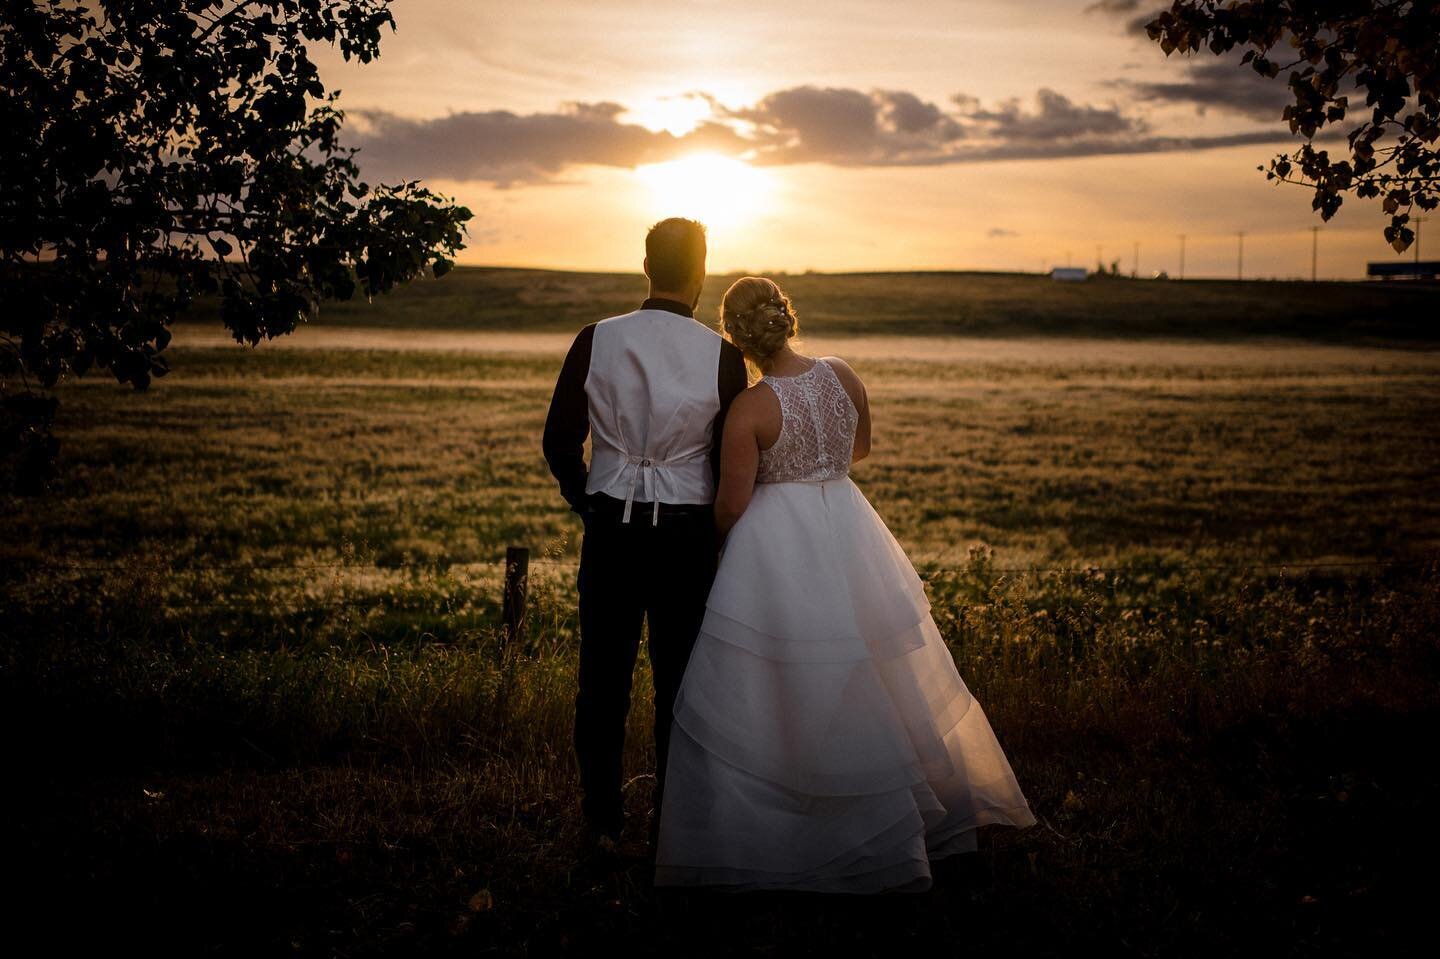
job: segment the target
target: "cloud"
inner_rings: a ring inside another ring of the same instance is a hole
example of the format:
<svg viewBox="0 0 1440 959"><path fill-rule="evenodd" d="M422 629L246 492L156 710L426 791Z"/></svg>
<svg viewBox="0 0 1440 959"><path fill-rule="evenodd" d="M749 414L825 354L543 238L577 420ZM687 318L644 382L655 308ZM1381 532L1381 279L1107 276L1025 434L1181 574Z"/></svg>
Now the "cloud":
<svg viewBox="0 0 1440 959"><path fill-rule="evenodd" d="M1020 235L1018 232L1000 227L993 227L987 231L987 237L996 239L1016 237Z"/></svg>
<svg viewBox="0 0 1440 959"><path fill-rule="evenodd" d="M1157 17L1166 7L1158 4L1153 0L1098 0L1084 8L1085 13L1096 13L1125 18L1124 33L1148 38L1146 25Z"/></svg>
<svg viewBox="0 0 1440 959"><path fill-rule="evenodd" d="M942 163L1001 144L1038 144L1069 145L1099 137L1143 133L1145 122L1125 115L1116 107L1079 106L1058 92L1043 88L1036 93L1034 110L1028 110L1016 98L987 110L973 97L961 93L951 97L951 112L905 91L875 90L867 93L852 89L803 86L770 93L750 108L722 111L723 116L753 125L754 162L773 164L822 161L838 165L909 165Z"/></svg>
<svg viewBox="0 0 1440 959"><path fill-rule="evenodd" d="M1085 141L1057 144L1003 144L954 154L943 162L968 163L1004 160L1077 158L1090 156L1159 153L1203 150L1235 146L1271 143L1293 145L1296 138L1285 129L1198 137L1174 136L1151 136L1138 138ZM1317 134L1316 141L1328 138Z"/></svg>
<svg viewBox="0 0 1440 959"><path fill-rule="evenodd" d="M1186 65L1186 71L1180 80L1163 82L1126 80L1113 81L1114 85L1125 87L1140 101L1193 106L1198 114L1204 114L1211 108L1255 120L1281 124L1284 107L1295 99L1283 76L1272 78L1259 76L1250 66L1240 64L1238 53L1231 53L1219 59ZM1346 78L1340 92L1355 99L1356 89L1352 79Z"/></svg>
<svg viewBox="0 0 1440 959"><path fill-rule="evenodd" d="M1126 86L1135 97L1143 101L1189 105L1202 115L1212 108L1259 121L1279 122L1285 105L1294 101L1283 76L1274 78L1261 77L1251 68L1240 63L1240 57L1247 46L1243 44L1216 57L1185 62L1177 79L1163 82L1111 81L1113 85ZM1085 8L1085 12L1125 17L1124 32L1145 39L1144 45L1159 53L1159 48L1149 38L1145 26L1166 9L1151 0L1098 0Z"/></svg>
<svg viewBox="0 0 1440 959"><path fill-rule="evenodd" d="M995 110L980 109L972 98L958 96L955 101L963 111L968 109L967 118L986 126L988 133L1003 140L1015 142L1056 142L1091 136L1110 136L1144 132L1146 125L1143 120L1124 116L1118 107L1100 108L1075 104L1061 93L1042 87L1036 94L1037 110L1032 113L1025 113L1018 99L1007 100Z"/></svg>
<svg viewBox="0 0 1440 959"><path fill-rule="evenodd" d="M748 126L755 161L772 164L821 161L837 164L889 165L929 156L967 135L959 122L935 105L904 91L880 90L865 92L848 88L818 87L806 85L773 92L749 107L734 110L712 102L721 117L742 122Z"/></svg>
<svg viewBox="0 0 1440 959"><path fill-rule="evenodd" d="M1150 40L1148 32L1147 25L1155 19L1165 8L1155 8L1130 18L1126 22L1124 26L1124 32L1131 35L1141 37Z"/></svg>
<svg viewBox="0 0 1440 959"><path fill-rule="evenodd" d="M1084 12L1088 13L1097 12L1114 14L1129 13L1135 10L1148 0L1098 0L1086 7Z"/></svg>
<svg viewBox="0 0 1440 959"><path fill-rule="evenodd" d="M362 123L350 134L360 151L356 158L366 178L387 182L415 178L489 181L499 186L562 182L567 168L590 163L627 169L706 150L759 165L822 163L838 166L911 166L1196 150L1244 144L1294 142L1286 127L1205 137L1156 134L1145 120L1117 106L1078 103L1054 90L1042 87L1028 104L1014 98L988 105L961 92L943 106L902 90L807 86L777 90L744 107L730 107L704 92L689 93L708 104L710 115L683 136L622 121L626 107L610 101L568 103L555 112L522 115L503 110L458 113L432 119L411 119L384 112L351 111ZM1266 94L1227 81L1206 65L1181 84L1114 82L1142 100L1221 106L1248 116L1274 120Z"/></svg>
<svg viewBox="0 0 1440 959"><path fill-rule="evenodd" d="M1261 77L1248 69L1240 70L1230 64L1217 62L1191 65L1187 79L1176 82L1151 82L1131 81L1126 84L1138 99L1174 104L1193 105L1199 114L1204 114L1212 107L1258 120L1279 121L1286 104L1294 100L1288 88L1274 79Z"/></svg>
<svg viewBox="0 0 1440 959"><path fill-rule="evenodd" d="M560 112L519 115L509 111L465 112L428 120L409 119L382 111L354 111L363 121L364 130L351 143L361 149L356 158L367 177L380 180L406 179L420 176L464 180L488 180L505 187L517 182L550 181L567 166L579 163L629 167L662 160L690 150L709 148L729 153L745 146L731 128L707 122L682 137L617 120L626 108L614 102L566 103Z"/></svg>

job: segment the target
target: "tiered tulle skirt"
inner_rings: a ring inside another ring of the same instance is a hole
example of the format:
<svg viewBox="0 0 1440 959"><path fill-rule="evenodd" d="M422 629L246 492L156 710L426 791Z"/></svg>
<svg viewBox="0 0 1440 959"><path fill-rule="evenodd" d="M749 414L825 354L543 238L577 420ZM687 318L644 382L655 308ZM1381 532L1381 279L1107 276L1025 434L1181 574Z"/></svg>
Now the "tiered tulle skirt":
<svg viewBox="0 0 1440 959"><path fill-rule="evenodd" d="M703 623L676 700L661 811L654 880L656 885L710 885L736 890L781 889L833 892L925 891L931 884L930 861L976 848L976 827L993 823L1024 827L1036 822L981 706L970 694L935 626L922 582L887 527L849 477L824 482L759 484L748 508L729 535Z"/></svg>

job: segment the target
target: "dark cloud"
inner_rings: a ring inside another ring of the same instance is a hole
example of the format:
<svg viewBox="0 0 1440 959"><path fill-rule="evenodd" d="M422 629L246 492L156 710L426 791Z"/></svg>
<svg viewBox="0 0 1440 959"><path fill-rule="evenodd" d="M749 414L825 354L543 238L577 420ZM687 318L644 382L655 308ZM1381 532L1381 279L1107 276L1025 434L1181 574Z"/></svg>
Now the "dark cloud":
<svg viewBox="0 0 1440 959"><path fill-rule="evenodd" d="M1239 62L1245 46L1241 46L1214 58L1206 57L1202 60L1176 63L1172 69L1177 79L1158 82L1114 81L1115 85L1124 86L1137 98L1144 101L1190 105L1202 114L1213 108L1260 121L1278 121L1286 104L1293 101L1283 77L1264 78ZM1145 26L1167 8L1149 0L1099 0L1087 7L1085 11L1125 17L1124 31L1143 38L1151 49L1158 51L1158 47L1150 41Z"/></svg>
<svg viewBox="0 0 1440 959"><path fill-rule="evenodd" d="M410 119L383 112L360 113L367 123L359 135L357 160L367 178L384 182L421 177L489 181L499 185L556 181L571 165L592 164L628 168L707 150L766 166L815 161L840 166L908 166L1199 150L1244 144L1294 142L1286 127L1276 124L1271 130L1202 137L1155 135L1144 120L1117 107L1080 104L1053 90L1041 88L1029 106L1014 98L987 107L974 97L956 93L944 107L905 91L802 86L773 92L748 107L730 108L706 93L691 93L709 103L712 116L681 137L623 121L625 107L614 102L570 103L558 112L521 115L507 111L467 112L429 120ZM1142 100L1222 106L1245 115L1273 119L1276 113L1259 91L1229 86L1208 64L1182 85L1114 81Z"/></svg>
<svg viewBox="0 0 1440 959"><path fill-rule="evenodd" d="M977 99L960 93L951 98L951 112L904 91L877 90L866 93L852 89L805 86L774 92L750 108L724 111L724 116L754 124L755 161L769 164L820 161L837 164L900 165L943 163L994 144L1071 144L1101 137L1131 136L1145 132L1143 121L1123 115L1118 108L1079 105L1051 89L1039 90L1033 110L1027 110L1017 98L986 110Z"/></svg>
<svg viewBox="0 0 1440 959"><path fill-rule="evenodd" d="M1169 6L1159 4L1152 0L1098 0L1085 8L1084 13L1097 13L1114 17L1124 17L1123 29L1125 33L1148 38L1146 26Z"/></svg>
<svg viewBox="0 0 1440 959"><path fill-rule="evenodd" d="M1061 143L1009 143L956 152L946 158L933 161L939 163L966 163L1007 160L1080 158L1090 156L1182 152L1190 152L1234 146L1272 143L1294 145L1296 138L1289 134L1288 127L1274 130L1201 137L1157 136L1099 139ZM1340 135L1329 136L1317 135L1316 140L1343 139Z"/></svg>
<svg viewBox="0 0 1440 959"><path fill-rule="evenodd" d="M1113 81L1113 85L1125 88L1140 101L1193 106L1200 115L1214 109L1260 121L1277 123L1282 121L1284 107L1295 100L1283 74L1273 78L1260 76L1250 66L1240 64L1240 51L1231 51L1219 58L1187 64L1177 80L1164 82L1125 80ZM1359 95L1352 77L1341 81L1340 93L1350 97L1350 103L1363 103L1363 95Z"/></svg>
<svg viewBox="0 0 1440 959"><path fill-rule="evenodd" d="M1129 81L1124 84L1141 100L1194 106L1197 112L1202 114L1212 107L1258 120L1275 121L1280 119L1285 105L1294 100L1290 90L1280 78L1261 77L1248 66L1241 66L1234 62L1217 60L1188 65L1184 78L1175 82L1151 82Z"/></svg>
<svg viewBox="0 0 1440 959"><path fill-rule="evenodd" d="M1127 87L1136 98L1144 101L1191 105L1202 115L1212 108L1259 121L1280 121L1285 106L1293 101L1283 75L1275 78L1262 77L1239 61L1247 45L1243 44L1216 57L1201 55L1191 62L1187 57L1172 68L1177 79L1157 82L1115 81L1116 85ZM1098 0L1085 8L1086 12L1124 18L1124 32L1144 39L1144 45L1155 51L1159 49L1148 36L1146 25L1169 7L1150 0ZM1288 30L1278 45L1280 49L1288 48ZM1354 95L1353 81L1348 92Z"/></svg>
<svg viewBox="0 0 1440 959"><path fill-rule="evenodd" d="M1147 25L1151 22L1161 13L1164 8L1156 8L1132 17L1127 20L1124 26L1124 32L1150 40Z"/></svg>
<svg viewBox="0 0 1440 959"><path fill-rule="evenodd" d="M1042 88L1036 93L1037 109L1032 113L1025 112L1016 98L1006 101L996 109L987 110L974 106L964 116L985 126L990 134L1007 141L1032 142L1053 142L1093 136L1113 136L1144 132L1144 121L1123 115L1118 107L1101 108L1076 104L1063 95L1047 88ZM958 97L956 101L963 111L974 100Z"/></svg>
<svg viewBox="0 0 1440 959"><path fill-rule="evenodd" d="M1147 0L1098 0L1085 8L1086 13L1098 12L1114 14L1128 13L1140 7Z"/></svg>
<svg viewBox="0 0 1440 959"><path fill-rule="evenodd" d="M744 146L733 129L709 122L681 137L618 120L626 108L614 102L566 104L562 112L520 115L508 111L464 112L429 120L409 119L385 112L357 111L370 129L351 140L361 150L356 159L367 177L381 181L421 176L468 180L488 180L501 185L549 180L571 164L595 164L627 167L667 159L684 150L707 149L732 152Z"/></svg>
<svg viewBox="0 0 1440 959"><path fill-rule="evenodd" d="M1085 8L1085 13L1097 13L1117 17L1125 17L1123 31L1130 34L1148 38L1146 24L1155 19L1167 6L1158 4L1153 0L1098 0Z"/></svg>
<svg viewBox="0 0 1440 959"><path fill-rule="evenodd" d="M750 124L754 131L750 136L760 162L781 163L820 161L841 164L890 164L930 155L967 135L960 123L935 105L904 91L875 90L868 93L848 88L801 86L771 93L749 108L729 109L712 103L720 116Z"/></svg>
<svg viewBox="0 0 1440 959"><path fill-rule="evenodd" d="M869 152L880 137L876 105L871 96L857 90L841 88L821 88L806 86L779 91L768 95L752 107L728 112L727 116L753 123L759 128L760 138L770 144L772 149L785 149L798 159L857 155Z"/></svg>
<svg viewBox="0 0 1440 959"><path fill-rule="evenodd" d="M935 104L923 101L911 93L900 91L882 91L880 95L883 116L890 127L902 134L915 134L944 127L949 121Z"/></svg>
<svg viewBox="0 0 1440 959"><path fill-rule="evenodd" d="M996 239L1016 237L1020 235L1018 232L1005 228L997 227L993 227L987 231L987 237Z"/></svg>

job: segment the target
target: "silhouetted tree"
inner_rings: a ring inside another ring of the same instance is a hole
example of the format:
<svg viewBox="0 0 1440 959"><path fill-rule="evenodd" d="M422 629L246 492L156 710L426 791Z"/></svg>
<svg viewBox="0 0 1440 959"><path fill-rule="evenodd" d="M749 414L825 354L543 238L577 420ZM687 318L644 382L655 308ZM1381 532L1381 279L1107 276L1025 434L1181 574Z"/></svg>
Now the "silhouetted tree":
<svg viewBox="0 0 1440 959"><path fill-rule="evenodd" d="M290 331L317 311L320 300L381 293L428 270L438 277L450 268L470 212L419 186L418 181L374 188L359 180L353 154L336 142L343 116L321 82L306 45L328 43L365 63L377 56L382 27L395 25L386 0L104 0L91 4L42 0L5 3L0 11L0 322L0 456L4 485L21 492L43 491L55 478L58 442L50 431L58 402L49 392L63 377L101 366L138 391L169 369L163 356L173 319L200 294L219 294L223 322L238 341L252 344Z"/></svg>
<svg viewBox="0 0 1440 959"><path fill-rule="evenodd" d="M1266 179L1314 187L1312 206L1327 222L1341 206L1345 192L1367 199L1383 195L1383 211L1392 218L1383 235L1401 253L1415 240L1409 222L1414 208L1431 211L1440 203L1440 162L1435 145L1440 133L1440 4L1429 2L1372 2L1368 0L1241 0L1222 4L1213 0L1177 0L1146 25L1147 33L1167 53L1187 53L1207 48L1217 56L1237 47L1248 48L1241 59L1262 76L1275 78L1284 70L1294 99L1282 112L1291 129L1309 138L1327 124L1343 121L1351 107L1348 96L1338 93L1347 76L1366 96L1369 118L1348 132L1349 158L1334 160L1307 142L1292 154L1271 159ZM1387 133L1394 134L1393 142L1381 142Z"/></svg>

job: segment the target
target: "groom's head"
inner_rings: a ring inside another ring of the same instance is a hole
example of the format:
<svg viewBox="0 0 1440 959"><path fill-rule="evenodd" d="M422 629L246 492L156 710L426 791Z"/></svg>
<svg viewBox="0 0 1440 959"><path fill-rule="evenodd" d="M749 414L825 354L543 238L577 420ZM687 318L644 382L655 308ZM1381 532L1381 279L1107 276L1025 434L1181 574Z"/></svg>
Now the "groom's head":
<svg viewBox="0 0 1440 959"><path fill-rule="evenodd" d="M705 227L697 221L673 216L655 223L647 233L644 271L650 280L650 296L666 295L690 304L692 309L697 305L705 276L706 244Z"/></svg>

